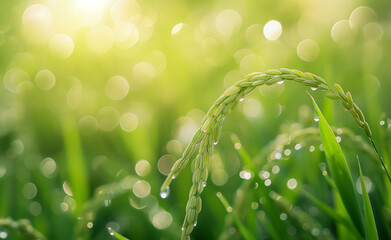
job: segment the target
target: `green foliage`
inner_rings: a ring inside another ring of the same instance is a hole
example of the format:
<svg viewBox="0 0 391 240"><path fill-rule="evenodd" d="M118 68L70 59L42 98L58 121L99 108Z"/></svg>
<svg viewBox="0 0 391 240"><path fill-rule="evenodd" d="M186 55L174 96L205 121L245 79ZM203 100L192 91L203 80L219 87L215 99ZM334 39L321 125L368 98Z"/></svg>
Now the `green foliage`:
<svg viewBox="0 0 391 240"><path fill-rule="evenodd" d="M365 236L364 223L362 212L358 200L346 159L342 151L340 146L337 141L335 136L323 115L316 103L314 99L312 98L313 103L315 108L315 116L318 120L322 141L327 159L328 164L332 177L340 195L346 209L352 221L362 236Z"/></svg>

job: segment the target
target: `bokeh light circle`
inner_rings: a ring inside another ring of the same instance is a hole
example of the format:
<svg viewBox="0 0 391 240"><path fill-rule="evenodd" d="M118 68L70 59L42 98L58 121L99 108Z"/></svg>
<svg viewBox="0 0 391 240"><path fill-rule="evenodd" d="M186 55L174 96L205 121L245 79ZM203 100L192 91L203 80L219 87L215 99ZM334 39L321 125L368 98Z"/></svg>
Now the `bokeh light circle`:
<svg viewBox="0 0 391 240"><path fill-rule="evenodd" d="M129 84L126 78L122 77L122 76L117 75L108 79L105 86L105 90L106 94L110 99L115 100L120 100L124 98L128 95L129 89Z"/></svg>
<svg viewBox="0 0 391 240"><path fill-rule="evenodd" d="M51 89L55 86L56 80L55 75L49 70L45 69L38 72L35 77L35 82L37 86L39 89L47 91Z"/></svg>
<svg viewBox="0 0 391 240"><path fill-rule="evenodd" d="M276 40L281 36L282 30L282 28L281 23L275 20L270 20L272 21L267 22L264 27L263 30L264 35L266 39L271 40Z"/></svg>
<svg viewBox="0 0 391 240"><path fill-rule="evenodd" d="M318 57L320 50L319 46L316 41L315 41L311 39L305 39L298 44L297 49L297 53L300 58L302 60L310 62L316 60Z"/></svg>
<svg viewBox="0 0 391 240"><path fill-rule="evenodd" d="M71 37L65 34L62 33L54 35L50 40L49 43L49 49L53 55L54 55L61 59L65 59L69 57L73 52L74 48L74 43Z"/></svg>

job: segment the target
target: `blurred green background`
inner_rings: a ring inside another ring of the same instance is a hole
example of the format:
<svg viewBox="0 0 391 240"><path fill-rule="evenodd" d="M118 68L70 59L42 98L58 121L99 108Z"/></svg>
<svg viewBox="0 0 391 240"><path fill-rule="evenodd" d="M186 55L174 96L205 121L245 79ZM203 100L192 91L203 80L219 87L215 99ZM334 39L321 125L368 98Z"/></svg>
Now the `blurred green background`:
<svg viewBox="0 0 391 240"><path fill-rule="evenodd" d="M43 1L1 0L0 5L0 113L0 218L29 219L34 227L50 239L109 239L108 226L131 239L179 239L191 178L188 168L173 182L169 198L159 198L159 188L174 162L178 158L201 123L201 119L213 102L225 89L251 72L283 67L299 69L323 76L330 84L337 82L350 91L366 115L382 150L387 153L391 122L386 119L391 113L389 97L391 69L391 1L313 1L309 0L249 1L221 1L83 0ZM306 186L318 197L331 205L336 205L322 173L324 155L319 149L319 135L290 142L292 150L283 152L270 145L276 138L304 128L315 127L312 104L305 90L310 91L320 104L331 125L351 128L353 141L363 134L351 118L336 104L324 99L323 94L293 83L260 88L243 101L225 122L222 137L210 167L210 178L203 194L203 209L193 234L192 239L242 239L236 229L225 221L226 213L215 194L221 191L232 204L240 195L236 190L247 181L239 158L230 137L235 133L250 156L262 166L270 159L291 158L278 164L264 176L272 181L267 188L280 194L319 222L318 231L297 227L286 219L284 210L275 212L284 224L287 237L299 239L341 239L342 231L323 213L300 194L299 187ZM255 220L262 208L250 195L244 200L246 208L240 214L250 229L263 239L271 239L264 222ZM370 184L383 184L376 163L369 161L372 155L363 153L359 155ZM342 147L353 163L356 153L364 149L341 138ZM0 238L15 239L29 239L15 231L0 227ZM380 236L387 236L389 225L381 219L377 223ZM374 186L372 195L380 194ZM265 153L265 145L272 151Z"/></svg>

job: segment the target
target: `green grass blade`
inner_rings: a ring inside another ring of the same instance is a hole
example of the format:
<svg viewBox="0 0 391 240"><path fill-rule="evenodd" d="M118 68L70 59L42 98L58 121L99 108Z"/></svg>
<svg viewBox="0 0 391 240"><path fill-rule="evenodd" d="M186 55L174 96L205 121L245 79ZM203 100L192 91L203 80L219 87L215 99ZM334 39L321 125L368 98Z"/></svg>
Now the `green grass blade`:
<svg viewBox="0 0 391 240"><path fill-rule="evenodd" d="M342 215L326 204L318 199L314 196L308 192L302 189L302 193L317 206L325 213L331 218L337 222L340 223L346 227L346 229L356 236L357 239L362 239L362 237L360 234L349 219Z"/></svg>
<svg viewBox="0 0 391 240"><path fill-rule="evenodd" d="M129 240L129 239L121 235L112 229L113 228L108 227L108 231L110 235L115 237L116 239L121 240Z"/></svg>
<svg viewBox="0 0 391 240"><path fill-rule="evenodd" d="M76 214L80 212L82 204L89 198L89 192L90 190L88 178L88 172L85 161L83 155L81 143L76 120L69 116L63 116L63 126L64 146L66 154L67 162L67 167L68 179L72 189L75 200L76 198L78 209L77 207Z"/></svg>
<svg viewBox="0 0 391 240"><path fill-rule="evenodd" d="M378 236L374 217L370 201L366 188L363 177L361 166L359 162L358 160L358 162L359 170L361 182L362 192L363 201L364 213L365 221L366 239L369 240L377 240Z"/></svg>
<svg viewBox="0 0 391 240"><path fill-rule="evenodd" d="M216 194L222 204L228 213L230 214L238 228L244 239L249 240L255 240L255 239L247 228L242 222L238 216L234 213L232 208L229 204L228 202L222 194L222 193L219 192Z"/></svg>
<svg viewBox="0 0 391 240"><path fill-rule="evenodd" d="M334 134L315 101L311 96L315 110L319 125L321 136L322 141L327 160L328 165L333 179L340 195L343 203L353 223L358 230L362 236L365 236L365 231L364 220L362 214L361 208L357 197L356 192L348 166L346 159L339 144L337 142Z"/></svg>

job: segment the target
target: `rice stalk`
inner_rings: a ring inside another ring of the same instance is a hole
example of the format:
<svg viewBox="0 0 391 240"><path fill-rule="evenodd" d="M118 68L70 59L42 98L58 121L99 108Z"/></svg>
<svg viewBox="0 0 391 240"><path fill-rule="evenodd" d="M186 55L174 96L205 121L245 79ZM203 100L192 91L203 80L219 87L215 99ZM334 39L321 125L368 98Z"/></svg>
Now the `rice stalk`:
<svg viewBox="0 0 391 240"><path fill-rule="evenodd" d="M30 221L31 220L25 219L14 220L10 217L4 219L0 219L0 227L10 230L14 230L19 232L22 235L29 238L29 239L40 240L46 240L47 238L41 233L33 227Z"/></svg>
<svg viewBox="0 0 391 240"><path fill-rule="evenodd" d="M282 68L277 70L273 69L249 74L245 78L229 88L216 100L205 116L202 121L202 125L193 137L191 142L183 153L182 158L176 161L161 188L161 192L166 192L171 182L185 167L194 154L199 150L193 162L194 168L191 188L189 194L189 199L186 206L186 214L182 229L182 239L188 239L196 224L197 218L202 206L201 194L206 184L208 173L209 162L212 156L214 147L219 140L221 132L222 125L225 118L245 96L252 92L255 88L264 85L272 85L276 83L280 84L285 81L292 81L300 83L313 89L320 89L326 91L326 96L332 99L339 100L344 109L350 112L359 127L364 129L365 133L370 140L376 151L383 167L391 183L391 178L381 156L377 150L372 138L372 132L367 121L362 111L354 101L350 92L345 93L340 85L334 83L334 88L330 87L323 78L311 73L306 73L296 70Z"/></svg>

